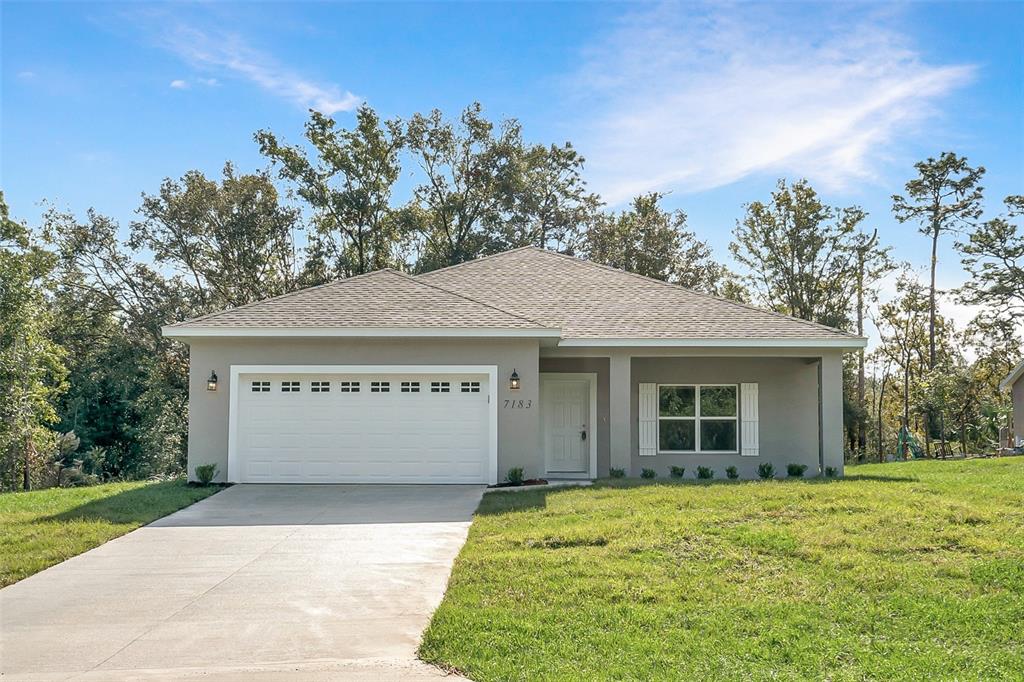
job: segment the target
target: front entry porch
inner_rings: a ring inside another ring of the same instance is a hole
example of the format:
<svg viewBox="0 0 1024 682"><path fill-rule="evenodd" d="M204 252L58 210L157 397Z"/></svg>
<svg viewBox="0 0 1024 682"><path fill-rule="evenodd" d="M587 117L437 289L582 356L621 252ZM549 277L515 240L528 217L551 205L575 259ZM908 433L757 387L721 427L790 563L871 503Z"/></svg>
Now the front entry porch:
<svg viewBox="0 0 1024 682"><path fill-rule="evenodd" d="M549 477L595 477L582 472L579 438L568 451L555 432L561 427L564 437L579 437L578 415L560 415L544 385L558 376L593 374L596 417L590 420L587 438L593 441L596 477L608 476L611 469L622 469L627 476L639 476L643 469L653 469L659 478L669 477L671 467L685 467L685 478L693 478L698 466L714 469L716 478L724 478L726 469L735 466L741 478L757 478L759 465L768 461L784 477L787 464L805 464L808 478L830 469L841 475L843 466L842 351L792 348L557 348L543 349L540 357L542 454Z"/></svg>

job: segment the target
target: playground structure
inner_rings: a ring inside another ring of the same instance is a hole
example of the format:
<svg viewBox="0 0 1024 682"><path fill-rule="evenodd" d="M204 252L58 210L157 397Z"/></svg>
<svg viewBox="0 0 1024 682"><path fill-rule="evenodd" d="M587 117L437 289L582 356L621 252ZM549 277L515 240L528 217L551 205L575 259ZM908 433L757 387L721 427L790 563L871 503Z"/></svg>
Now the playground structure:
<svg viewBox="0 0 1024 682"><path fill-rule="evenodd" d="M900 460L913 459L923 459L925 455L924 451L919 441L909 430L906 426L902 426L898 434L897 443L897 450L894 459Z"/></svg>

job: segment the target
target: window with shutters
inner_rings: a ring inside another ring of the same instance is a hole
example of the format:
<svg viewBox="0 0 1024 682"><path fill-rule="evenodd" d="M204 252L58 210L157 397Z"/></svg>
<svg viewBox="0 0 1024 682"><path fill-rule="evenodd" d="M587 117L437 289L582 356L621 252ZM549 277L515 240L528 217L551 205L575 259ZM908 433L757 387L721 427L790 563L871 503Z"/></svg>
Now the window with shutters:
<svg viewBox="0 0 1024 682"><path fill-rule="evenodd" d="M668 453L736 453L738 449L738 387L734 385L663 385L658 385L658 451Z"/></svg>

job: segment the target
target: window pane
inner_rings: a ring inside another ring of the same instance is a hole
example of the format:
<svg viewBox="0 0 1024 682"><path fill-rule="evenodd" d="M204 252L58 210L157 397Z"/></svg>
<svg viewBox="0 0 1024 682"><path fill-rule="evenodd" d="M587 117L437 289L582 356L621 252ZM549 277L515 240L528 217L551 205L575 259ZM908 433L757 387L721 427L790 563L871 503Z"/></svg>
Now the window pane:
<svg viewBox="0 0 1024 682"><path fill-rule="evenodd" d="M695 391L694 387L672 386L662 386L659 391L659 416L695 416Z"/></svg>
<svg viewBox="0 0 1024 682"><path fill-rule="evenodd" d="M691 420L660 420L659 425L659 449L666 451L686 451L695 449L695 422Z"/></svg>
<svg viewBox="0 0 1024 682"><path fill-rule="evenodd" d="M705 420L701 419L701 451L736 451L736 420Z"/></svg>
<svg viewBox="0 0 1024 682"><path fill-rule="evenodd" d="M720 387L701 387L701 417L718 416L737 416L736 386L722 386Z"/></svg>

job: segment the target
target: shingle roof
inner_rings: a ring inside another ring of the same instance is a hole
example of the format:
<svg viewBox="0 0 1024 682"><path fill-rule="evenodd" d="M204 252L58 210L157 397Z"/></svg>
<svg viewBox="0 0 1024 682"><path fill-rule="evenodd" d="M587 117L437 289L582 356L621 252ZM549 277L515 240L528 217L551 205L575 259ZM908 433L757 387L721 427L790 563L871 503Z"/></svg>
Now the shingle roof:
<svg viewBox="0 0 1024 682"><path fill-rule="evenodd" d="M753 341L772 340L784 342L862 345L861 339L844 331L730 301L624 271L534 247L524 247L413 277L394 270L383 270L298 291L168 326L168 332L180 337L200 329L221 330L236 329L258 334L264 329L287 336L289 330L350 329L504 330L517 334L536 332L540 336L560 335L563 340L595 341L600 340Z"/></svg>
<svg viewBox="0 0 1024 682"><path fill-rule="evenodd" d="M723 299L613 268L534 247L525 247L420 275L418 279L560 329L563 339L712 339L853 340L859 338L840 330Z"/></svg>
<svg viewBox="0 0 1024 682"><path fill-rule="evenodd" d="M192 327L213 328L361 328L514 329L518 330L545 329L543 325L515 313L505 311L393 270L383 270L296 291L288 294L211 314L176 324L170 328Z"/></svg>

